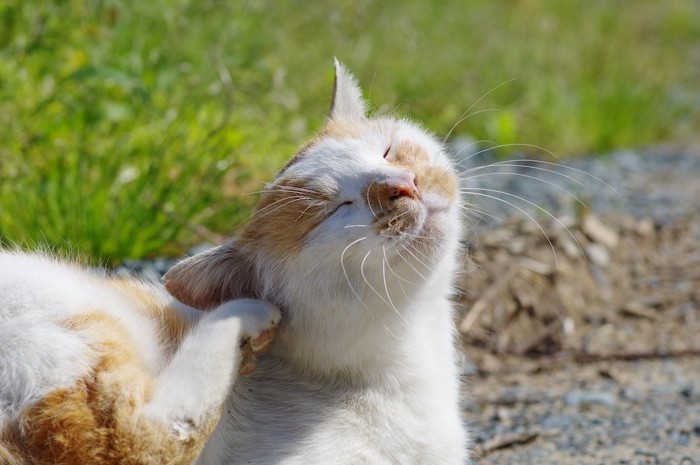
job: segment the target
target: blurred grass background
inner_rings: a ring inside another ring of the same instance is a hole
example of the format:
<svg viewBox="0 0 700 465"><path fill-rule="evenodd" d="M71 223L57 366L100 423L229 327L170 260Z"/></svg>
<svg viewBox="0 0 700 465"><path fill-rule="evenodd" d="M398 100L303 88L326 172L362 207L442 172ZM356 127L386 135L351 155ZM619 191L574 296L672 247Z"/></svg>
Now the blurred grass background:
<svg viewBox="0 0 700 465"><path fill-rule="evenodd" d="M324 119L332 84L332 56L337 56L355 72L377 111L409 115L443 137L471 105L473 114L456 128L453 135L466 134L493 144L532 143L562 155L603 154L616 148L693 141L700 125L700 3L695 0L495 0L385 1L343 0L326 4L304 2L181 0L122 1L98 0L0 0L0 237L5 244L42 245L84 253L95 262L114 264L124 259L175 254L216 234L228 234L248 215L257 191Z"/></svg>

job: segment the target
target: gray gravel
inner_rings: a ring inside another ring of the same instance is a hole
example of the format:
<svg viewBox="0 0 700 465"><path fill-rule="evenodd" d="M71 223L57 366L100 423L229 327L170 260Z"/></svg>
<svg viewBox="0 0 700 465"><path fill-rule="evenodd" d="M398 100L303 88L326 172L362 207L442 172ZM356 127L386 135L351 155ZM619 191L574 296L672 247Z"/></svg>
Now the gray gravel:
<svg viewBox="0 0 700 465"><path fill-rule="evenodd" d="M513 203L536 219L546 217L545 210L564 218L573 216L584 207L601 215L625 212L639 218L649 217L662 223L698 211L700 207L700 153L687 150L622 150L605 156L568 159L563 163L542 162L535 160L498 160L489 152L470 152L471 142L467 139L458 139L452 147L464 169L468 171L463 185L468 188L490 189L480 194L492 195ZM523 213L503 202L480 196L466 199L477 204L485 211L502 219ZM507 194L498 194L494 191L501 191ZM516 199L520 197L528 201Z"/></svg>
<svg viewBox="0 0 700 465"><path fill-rule="evenodd" d="M476 463L485 465L558 464L700 464L700 358L691 354L687 357L601 362L581 365L573 362L540 362L492 374L473 375L465 384L465 417L475 433ZM590 157L566 161L566 166L530 161L500 162L488 153L462 156L462 163L470 172L463 184L468 188L493 190L479 191L515 203L517 208L495 200L477 197L478 207L501 219L511 216L530 216L533 220L547 222L549 211L565 224L582 210L589 210L600 216L626 214L649 219L657 228L688 218L700 217L700 153L689 150L618 151L605 157ZM489 217L476 230L498 228L498 223ZM678 307L698 311L698 300ZM653 347L659 342L651 339L639 343ZM469 141L461 141L455 151L467 148ZM590 260L595 261L595 255L588 251ZM657 334L659 341L668 335Z"/></svg>
<svg viewBox="0 0 700 465"><path fill-rule="evenodd" d="M551 372L511 376L509 381L518 385L504 390L501 379L483 379L472 385L473 397L464 408L476 435L477 449L495 438L513 435L528 439L525 444L507 444L501 450L489 451L476 463L484 465L559 464L700 464L700 360L664 360L596 364L584 367L561 367Z"/></svg>

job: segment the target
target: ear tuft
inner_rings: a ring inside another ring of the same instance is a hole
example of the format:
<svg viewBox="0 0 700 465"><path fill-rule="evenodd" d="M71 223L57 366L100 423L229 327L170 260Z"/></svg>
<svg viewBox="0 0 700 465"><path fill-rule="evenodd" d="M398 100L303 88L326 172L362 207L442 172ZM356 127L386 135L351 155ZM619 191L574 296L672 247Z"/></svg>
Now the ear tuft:
<svg viewBox="0 0 700 465"><path fill-rule="evenodd" d="M179 262L164 275L165 288L177 299L183 303L192 307L204 310L213 308L226 301L241 298L259 298L259 288L253 265L234 240L227 243L196 255Z"/></svg>
<svg viewBox="0 0 700 465"><path fill-rule="evenodd" d="M329 115L330 120L341 119L364 119L366 116L366 107L359 85L354 77L337 58L334 58L335 74L333 95Z"/></svg>

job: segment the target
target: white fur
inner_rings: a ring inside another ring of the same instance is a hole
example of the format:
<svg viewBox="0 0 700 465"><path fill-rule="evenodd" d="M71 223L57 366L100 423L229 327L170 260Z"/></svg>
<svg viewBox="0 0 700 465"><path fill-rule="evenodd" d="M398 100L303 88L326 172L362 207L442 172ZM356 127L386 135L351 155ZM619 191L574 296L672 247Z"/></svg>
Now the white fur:
<svg viewBox="0 0 700 465"><path fill-rule="evenodd" d="M390 119L374 119L359 137L322 139L282 174L309 180L309 189L324 188L337 192L335 202L353 201L322 222L307 238L300 252L280 260L259 249L252 252L259 273L263 296L284 309L284 320L271 355L260 359L253 377L238 380L227 402L224 415L197 463L204 465L226 464L335 465L366 464L462 465L467 462L468 441L458 405L459 388L451 296L459 236L459 204L429 193L424 196L422 225L430 221L444 234L440 243L411 255L401 246L407 242L383 237L371 231L372 213L362 202L363 185L398 175L400 171L381 157L388 146L407 140L420 145L432 156L432 164L453 170L441 145L414 124ZM365 108L359 101L353 109L351 99L360 94L342 67L336 82L354 87L336 90L352 120ZM331 110L331 118L342 118L342 113Z"/></svg>
<svg viewBox="0 0 700 465"><path fill-rule="evenodd" d="M176 437L186 440L228 393L222 417L197 462L201 465L247 464L268 465L429 465L461 465L468 462L468 438L460 415L456 340L450 296L460 233L458 201L427 190L414 204L417 219L403 237L386 237L372 229L373 213L363 199L368 184L404 179L407 171L382 158L386 150L408 140L428 153L434 166L453 171L440 143L410 122L386 118L369 120L355 79L336 61L336 90L330 118L364 129L348 137L327 137L312 144L304 155L281 174L308 180L309 187L337 193L327 206L329 214L307 237L299 249L282 258L254 245L243 253L235 242L217 251L182 263L167 287L186 300L189 284L196 288L192 298L208 304L217 295L229 295L238 279L284 310L284 318L271 353L261 358L253 376L235 379L233 372L241 357L237 350L241 336L257 334L280 318L275 308L260 301L238 300L221 305L203 317L192 309L175 303L159 289L150 289L171 311L182 311L198 321L171 361L156 343L155 327L131 302L89 274L42 257L0 252L0 429L49 390L69 385L89 371L91 356L86 341L56 323L65 315L96 308L120 319L158 379L153 400L143 409L147 416L168 423ZM426 231L438 238L425 245L416 237ZM230 282L203 281L204 273ZM237 260L235 268L211 270Z"/></svg>
<svg viewBox="0 0 700 465"><path fill-rule="evenodd" d="M27 408L52 391L73 386L77 380L90 374L96 357L90 346L92 340L89 332L72 331L60 323L63 319L89 312L99 312L115 318L128 331L129 341L156 378L156 391L154 397L144 408L143 414L167 425L179 439L185 440L208 419L215 418L234 379L240 356L239 344L243 337L252 337L279 322L279 311L268 303L247 299L229 302L206 314L183 306L158 287L145 285L153 300L168 311L180 311L191 319L194 326L170 361L167 349L159 344L156 323L135 301L121 294L102 277L42 255L30 255L0 250L0 431L16 422Z"/></svg>

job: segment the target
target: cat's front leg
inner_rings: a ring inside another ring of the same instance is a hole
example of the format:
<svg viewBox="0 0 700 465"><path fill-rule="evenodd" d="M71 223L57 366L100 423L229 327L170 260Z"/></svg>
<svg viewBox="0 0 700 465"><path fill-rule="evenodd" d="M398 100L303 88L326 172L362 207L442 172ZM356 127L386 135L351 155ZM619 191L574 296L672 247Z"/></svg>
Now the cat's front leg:
<svg viewBox="0 0 700 465"><path fill-rule="evenodd" d="M209 433L219 418L221 408L231 385L235 382L239 370L244 374L251 372L254 367L252 360L255 353L265 350L271 342L281 316L279 310L270 303L253 299L240 299L227 302L210 312L204 314L183 340L176 354L157 379L154 395L145 408L145 415L164 422L178 439L185 441Z"/></svg>

